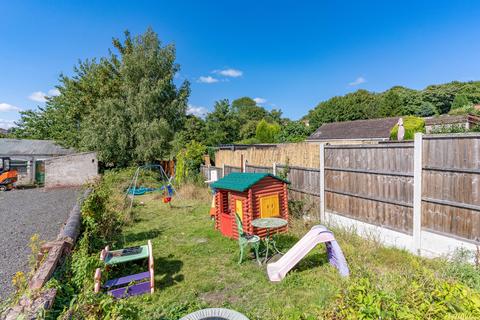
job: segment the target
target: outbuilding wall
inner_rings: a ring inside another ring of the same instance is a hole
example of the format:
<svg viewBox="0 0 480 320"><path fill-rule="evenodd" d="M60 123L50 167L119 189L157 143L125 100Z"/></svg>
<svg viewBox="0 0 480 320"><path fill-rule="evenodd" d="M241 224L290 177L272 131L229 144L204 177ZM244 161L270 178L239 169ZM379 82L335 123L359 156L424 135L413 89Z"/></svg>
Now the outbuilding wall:
<svg viewBox="0 0 480 320"><path fill-rule="evenodd" d="M52 158L45 160L45 187L50 188L57 187L76 186L80 186L94 179L98 176L98 161L95 152L90 152L86 153L80 153L64 156Z"/></svg>

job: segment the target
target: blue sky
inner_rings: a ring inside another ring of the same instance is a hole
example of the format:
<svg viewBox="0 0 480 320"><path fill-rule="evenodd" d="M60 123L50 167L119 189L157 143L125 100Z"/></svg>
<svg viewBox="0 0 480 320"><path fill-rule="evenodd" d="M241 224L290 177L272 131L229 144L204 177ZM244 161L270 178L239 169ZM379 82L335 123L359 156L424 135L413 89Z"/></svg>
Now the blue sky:
<svg viewBox="0 0 480 320"><path fill-rule="evenodd" d="M59 73L71 74L73 65L80 59L105 56L110 48L112 37L121 37L126 28L134 34L142 33L149 25L157 32L164 43L175 43L177 50L177 60L181 66L180 79L188 79L191 83L190 105L197 111L211 109L215 101L224 98L234 99L243 96L255 97L268 109L281 108L286 116L298 120L320 101L362 88L380 92L396 84L420 89L428 85L453 81L480 80L480 28L478 24L480 13L480 1L289 1L76 1L0 1L0 7L0 127L8 127L19 117L18 110L32 109L43 105L44 95L54 95Z"/></svg>

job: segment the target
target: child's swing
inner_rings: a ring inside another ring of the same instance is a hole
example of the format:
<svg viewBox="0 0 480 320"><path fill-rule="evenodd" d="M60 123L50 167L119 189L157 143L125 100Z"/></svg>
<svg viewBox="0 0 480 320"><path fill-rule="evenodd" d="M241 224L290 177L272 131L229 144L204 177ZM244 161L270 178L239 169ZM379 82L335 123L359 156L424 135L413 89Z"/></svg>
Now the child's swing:
<svg viewBox="0 0 480 320"><path fill-rule="evenodd" d="M172 199L173 193L174 195L173 187L169 184L162 186L161 189L163 191L163 195L162 199L163 203L170 203Z"/></svg>

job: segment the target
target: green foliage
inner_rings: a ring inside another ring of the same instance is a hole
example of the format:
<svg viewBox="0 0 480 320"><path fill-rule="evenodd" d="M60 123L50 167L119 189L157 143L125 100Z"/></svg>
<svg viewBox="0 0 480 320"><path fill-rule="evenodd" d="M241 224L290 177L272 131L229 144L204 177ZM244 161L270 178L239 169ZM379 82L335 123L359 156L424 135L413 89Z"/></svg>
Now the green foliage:
<svg viewBox="0 0 480 320"><path fill-rule="evenodd" d="M195 141L200 143L204 143L207 139L206 124L204 120L200 118L193 115L188 115L186 119L185 124L183 129L175 134L174 142L173 140L172 145L173 145L172 152L172 156L174 156L182 149L183 149L188 142Z"/></svg>
<svg viewBox="0 0 480 320"><path fill-rule="evenodd" d="M191 181L195 179L199 172L200 165L203 163L203 156L207 153L207 148L203 145L195 141L191 141L193 142L188 143L185 148L180 151L177 155L176 172L175 178L178 183L182 183Z"/></svg>
<svg viewBox="0 0 480 320"><path fill-rule="evenodd" d="M313 130L325 123L331 122L399 116L414 115L422 117L448 113L452 107L455 98L457 101L456 106L462 107L467 100L471 104L480 103L480 81L474 82L454 82L438 85L429 86L423 90L413 90L408 88L397 86L381 93L375 93L364 90L361 90L341 96L334 97L320 103L314 109L310 110L307 117Z"/></svg>
<svg viewBox="0 0 480 320"><path fill-rule="evenodd" d="M276 138L275 137L276 142L282 142L280 143L289 142L291 143L304 141L310 134L310 130L303 122L299 121L290 121L286 123L288 124L282 126L280 131Z"/></svg>
<svg viewBox="0 0 480 320"><path fill-rule="evenodd" d="M452 108L448 114L451 115L459 115L478 114L478 111L471 105L465 105L467 106L459 107L454 109Z"/></svg>
<svg viewBox="0 0 480 320"><path fill-rule="evenodd" d="M163 46L155 33L149 28L144 34L133 37L126 31L124 40L114 39L113 45L117 52L98 60L81 61L74 69L74 75L70 77L64 75L60 76L59 96L49 98L45 106L37 111L26 111L22 113L15 135L22 138L53 139L62 145L82 150L97 150L100 161L117 166L125 166L133 162L151 162L155 160L168 158L174 133L183 128L187 106L187 102L190 91L188 82L184 82L178 89L174 82L174 77L180 68L175 62L175 48L171 45Z"/></svg>
<svg viewBox="0 0 480 320"><path fill-rule="evenodd" d="M105 173L101 181L91 186L93 192L85 199L82 209L82 233L72 254L54 274L53 278L47 283L47 287L53 287L57 289L57 293L53 308L46 315L47 319L65 318L84 319L139 319L138 308L127 299L121 300L114 300L111 296L102 294L98 295L93 293L93 275L97 267L102 267L98 255L99 251L106 245L114 246L122 227L126 224L126 218L122 210L125 190L135 170L131 169L110 171Z"/></svg>
<svg viewBox="0 0 480 320"><path fill-rule="evenodd" d="M431 116L438 115L438 112L433 104L427 101L422 101L419 107L414 114L421 117L427 117Z"/></svg>
<svg viewBox="0 0 480 320"><path fill-rule="evenodd" d="M237 115L233 109L232 109L228 100L226 99L215 102L214 110L206 115L206 131L207 133L206 144L210 146L216 146L220 144L228 144L238 140L239 136L240 123Z"/></svg>
<svg viewBox="0 0 480 320"><path fill-rule="evenodd" d="M455 96L455 97L452 104L451 109L455 109L467 107L472 105L468 98L465 94L459 94Z"/></svg>
<svg viewBox="0 0 480 320"><path fill-rule="evenodd" d="M413 274L405 278L391 279L396 282L397 288L394 292L382 287L382 284L372 280L373 276L356 278L352 279L348 287L339 297L336 303L337 307L328 316L337 319L443 319L450 315L459 314L480 317L480 294L471 290L462 284L449 282L437 279L435 275L423 268L419 267Z"/></svg>
<svg viewBox="0 0 480 320"><path fill-rule="evenodd" d="M459 281L467 286L480 292L480 265L475 265L470 262L476 258L480 258L480 257L475 257L474 253L468 250L464 249L458 249L454 254L449 262L445 264L445 271L448 276Z"/></svg>
<svg viewBox="0 0 480 320"><path fill-rule="evenodd" d="M276 123L269 123L264 119L262 119L257 125L256 129L255 138L261 143L274 143L275 141L276 136L279 134L280 130L280 126Z"/></svg>
<svg viewBox="0 0 480 320"><path fill-rule="evenodd" d="M441 134L458 133L462 133L469 132L469 131L464 125L460 124L447 124L443 125L436 126L429 132L432 134Z"/></svg>
<svg viewBox="0 0 480 320"><path fill-rule="evenodd" d="M408 116L403 118L403 124L405 131L404 140L411 140L414 138L414 134L418 132L424 132L425 130L425 121L421 118L410 116ZM395 125L392 129L390 133L390 139L393 140L397 140L398 129L398 125Z"/></svg>

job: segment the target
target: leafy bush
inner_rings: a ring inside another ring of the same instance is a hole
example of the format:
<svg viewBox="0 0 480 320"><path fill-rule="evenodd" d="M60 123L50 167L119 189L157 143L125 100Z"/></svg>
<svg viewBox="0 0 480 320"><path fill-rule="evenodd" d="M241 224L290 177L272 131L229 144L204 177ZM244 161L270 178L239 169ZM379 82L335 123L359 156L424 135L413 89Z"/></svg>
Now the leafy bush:
<svg viewBox="0 0 480 320"><path fill-rule="evenodd" d="M370 275L352 279L349 285L338 297L336 305L332 310L327 311L327 318L342 319L444 319L451 315L473 316L480 317L480 294L459 283L446 281L439 279L432 273L420 267L409 275L398 275L396 279L390 279L395 282L396 290L391 290L382 283L376 280L374 275Z"/></svg>
<svg viewBox="0 0 480 320"><path fill-rule="evenodd" d="M189 181L195 180L198 175L200 166L203 162L203 157L206 153L207 147L195 141L192 141L186 145L186 147L179 152L176 157L176 174L175 178L178 183L183 183Z"/></svg>
<svg viewBox="0 0 480 320"><path fill-rule="evenodd" d="M467 96L463 94L459 94L457 95L456 95L452 103L451 109L455 109L467 107L472 105Z"/></svg>
<svg viewBox="0 0 480 320"><path fill-rule="evenodd" d="M271 143L275 142L275 138L278 134L280 131L280 126L276 123L269 123L264 119L257 124L255 138L261 143Z"/></svg>
<svg viewBox="0 0 480 320"><path fill-rule="evenodd" d="M451 277L463 283L469 287L478 291L480 291L480 265L472 265L471 260L479 257L474 257L474 253L468 250L464 249L460 249L455 252L448 263L446 263L445 268L446 274Z"/></svg>
<svg viewBox="0 0 480 320"><path fill-rule="evenodd" d="M450 110L449 115L467 115L473 113L475 113L475 109L471 105L467 105L467 106L460 107L453 109Z"/></svg>
<svg viewBox="0 0 480 320"><path fill-rule="evenodd" d="M452 124L448 125L444 125L436 126L432 129L430 133L434 134L438 134L457 133L464 133L469 131L470 130L466 129L464 125L458 124Z"/></svg>
<svg viewBox="0 0 480 320"><path fill-rule="evenodd" d="M421 118L412 116L408 116L403 118L403 125L405 129L404 141L405 140L411 140L414 138L414 134L418 132L425 132L425 121ZM396 124L392 129L390 133L390 139L393 140L397 140L398 129L398 125Z"/></svg>

